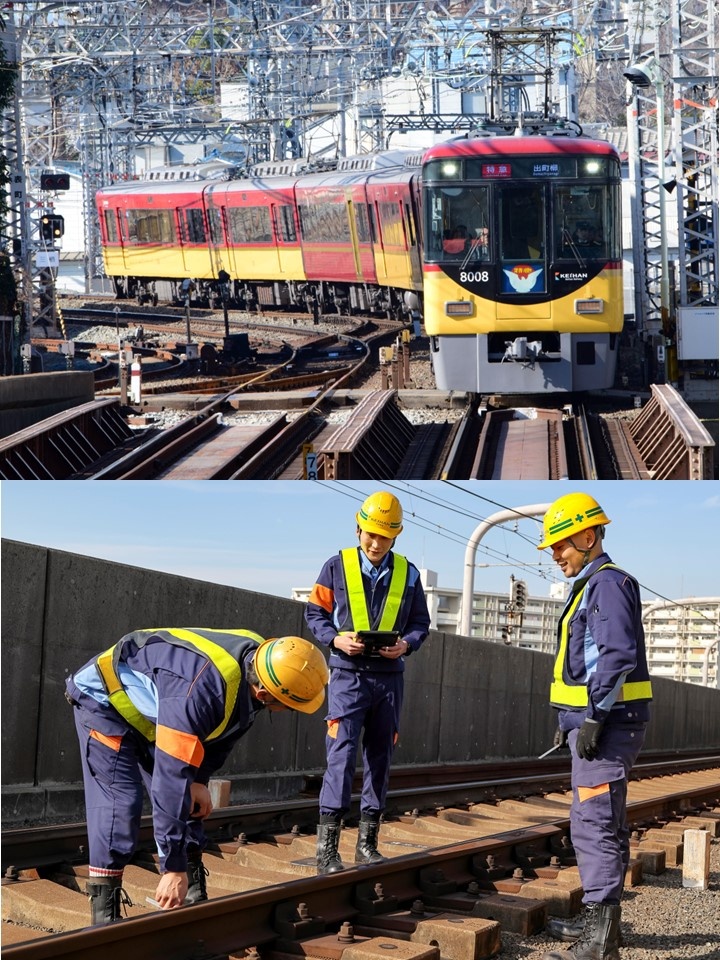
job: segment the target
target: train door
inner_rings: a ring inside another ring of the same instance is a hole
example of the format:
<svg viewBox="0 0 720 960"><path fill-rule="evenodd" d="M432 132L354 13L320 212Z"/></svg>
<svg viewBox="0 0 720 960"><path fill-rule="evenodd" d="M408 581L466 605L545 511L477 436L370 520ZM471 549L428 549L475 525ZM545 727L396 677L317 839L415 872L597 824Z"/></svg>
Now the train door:
<svg viewBox="0 0 720 960"><path fill-rule="evenodd" d="M363 275L358 239L358 233L353 201L351 197L346 197L346 208L349 227L354 262L357 280L363 280Z"/></svg>
<svg viewBox="0 0 720 960"><path fill-rule="evenodd" d="M222 237L217 237L217 229L211 229L211 222L210 211L213 201L212 189L214 185L203 187L201 206L199 212L201 216L201 223L196 221L196 233L198 238L197 242L202 242L206 244L208 253L216 275L222 270L226 270L227 252L222 243ZM202 240L199 239L202 234Z"/></svg>
<svg viewBox="0 0 720 960"><path fill-rule="evenodd" d="M211 184L203 188L203 210L206 229L207 247L211 260L218 274L221 269L227 272L231 272L228 246L225 238L226 234L223 216L224 202L224 187L218 184Z"/></svg>
<svg viewBox="0 0 720 960"><path fill-rule="evenodd" d="M518 306L523 303L533 303L533 318L550 317L550 304L547 299L548 287L548 247L547 243L545 193L543 185L531 184L522 186L498 184L499 200L497 207L499 228L498 290L500 295L497 307L498 319L516 319L518 315Z"/></svg>
<svg viewBox="0 0 720 960"><path fill-rule="evenodd" d="M279 275L283 280L290 281L303 280L305 276L295 214L295 208L289 196L271 205L273 226L279 266Z"/></svg>
<svg viewBox="0 0 720 960"><path fill-rule="evenodd" d="M412 280L417 284L422 284L422 269L420 257L420 250L422 242L421 231L421 219L418 212L419 208L419 200L416 177L412 177L408 185L408 196L405 201L406 232L408 237L408 253L410 261L410 269Z"/></svg>

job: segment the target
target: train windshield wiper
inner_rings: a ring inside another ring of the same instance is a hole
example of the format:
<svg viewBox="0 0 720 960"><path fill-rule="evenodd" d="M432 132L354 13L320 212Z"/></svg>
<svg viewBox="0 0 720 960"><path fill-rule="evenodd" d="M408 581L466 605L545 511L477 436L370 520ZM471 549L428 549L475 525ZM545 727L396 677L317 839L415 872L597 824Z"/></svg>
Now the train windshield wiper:
<svg viewBox="0 0 720 960"><path fill-rule="evenodd" d="M568 230L563 227L563 237L562 237L564 245L570 249L578 264L581 268L586 269L587 265L586 262L580 253Z"/></svg>

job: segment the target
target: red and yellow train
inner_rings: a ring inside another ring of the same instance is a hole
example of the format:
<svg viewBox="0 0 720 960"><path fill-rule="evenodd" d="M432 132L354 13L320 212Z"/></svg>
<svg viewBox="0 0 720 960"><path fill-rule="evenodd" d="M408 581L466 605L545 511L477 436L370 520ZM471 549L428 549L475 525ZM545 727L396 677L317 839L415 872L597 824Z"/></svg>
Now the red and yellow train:
<svg viewBox="0 0 720 960"><path fill-rule="evenodd" d="M612 145L580 136L465 136L433 147L421 154L396 150L340 160L334 168L316 172L287 163L260 165L247 176L232 179L192 176L190 168L102 189L97 195L106 274L114 280L119 297L183 301L191 281L195 298L214 302L226 295L235 306L274 305L325 313L369 312L408 321L422 316L430 341L437 386L445 390L534 393L602 389L613 384L619 334L623 324L620 224L620 163Z"/></svg>
<svg viewBox="0 0 720 960"><path fill-rule="evenodd" d="M294 172L295 163L257 165L250 176L236 179L155 179L127 182L102 189L97 193L105 269L120 297L137 297L142 301L183 300L183 281L192 280L196 300L218 300L226 283L231 304L241 307L260 305L308 309L320 313L371 312L400 319L420 309L422 277L419 223L419 168L406 163L408 153L383 153L342 160L332 170Z"/></svg>

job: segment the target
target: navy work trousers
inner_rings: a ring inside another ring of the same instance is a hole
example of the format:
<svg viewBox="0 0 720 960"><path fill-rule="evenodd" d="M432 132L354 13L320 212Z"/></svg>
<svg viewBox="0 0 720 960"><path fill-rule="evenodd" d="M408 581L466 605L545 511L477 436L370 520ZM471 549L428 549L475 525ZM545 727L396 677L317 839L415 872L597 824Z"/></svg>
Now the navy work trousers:
<svg viewBox="0 0 720 960"><path fill-rule="evenodd" d="M620 904L625 875L629 860L629 831L626 818L627 778L643 744L645 733L645 725L619 725L607 724L601 734L599 755L592 762L578 758L575 749L578 730L569 731L569 743L572 755L572 771L571 775L573 796L570 813L571 839L575 852L584 893L583 900L584 904L595 903Z"/></svg>
<svg viewBox="0 0 720 960"><path fill-rule="evenodd" d="M143 804L143 784L150 795L153 763L151 746L142 741L129 726L123 736L111 737L95 733L92 724L92 714L76 706L73 711L80 747L84 783L90 866L111 870L122 870L131 859L137 843ZM205 846L205 838L201 820L187 820L187 837L189 842Z"/></svg>
<svg viewBox="0 0 720 960"><path fill-rule="evenodd" d="M360 811L374 818L384 810L391 760L397 738L403 696L404 676L402 672L364 672L333 668L329 684L326 745L327 765L319 800L320 814L347 812L350 807L352 782L356 765L358 746L362 732L363 784Z"/></svg>

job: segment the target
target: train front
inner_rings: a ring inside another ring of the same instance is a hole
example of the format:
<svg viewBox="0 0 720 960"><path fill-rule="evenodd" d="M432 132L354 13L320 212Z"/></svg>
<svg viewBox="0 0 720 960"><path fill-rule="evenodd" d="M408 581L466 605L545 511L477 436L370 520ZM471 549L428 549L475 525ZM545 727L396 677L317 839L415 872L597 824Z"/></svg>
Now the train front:
<svg viewBox="0 0 720 960"><path fill-rule="evenodd" d="M424 234L424 316L438 389L481 393L535 393L596 390L612 387L623 320L622 279L620 161L612 144L580 137L506 136L451 141L431 148L425 155L422 169Z"/></svg>

